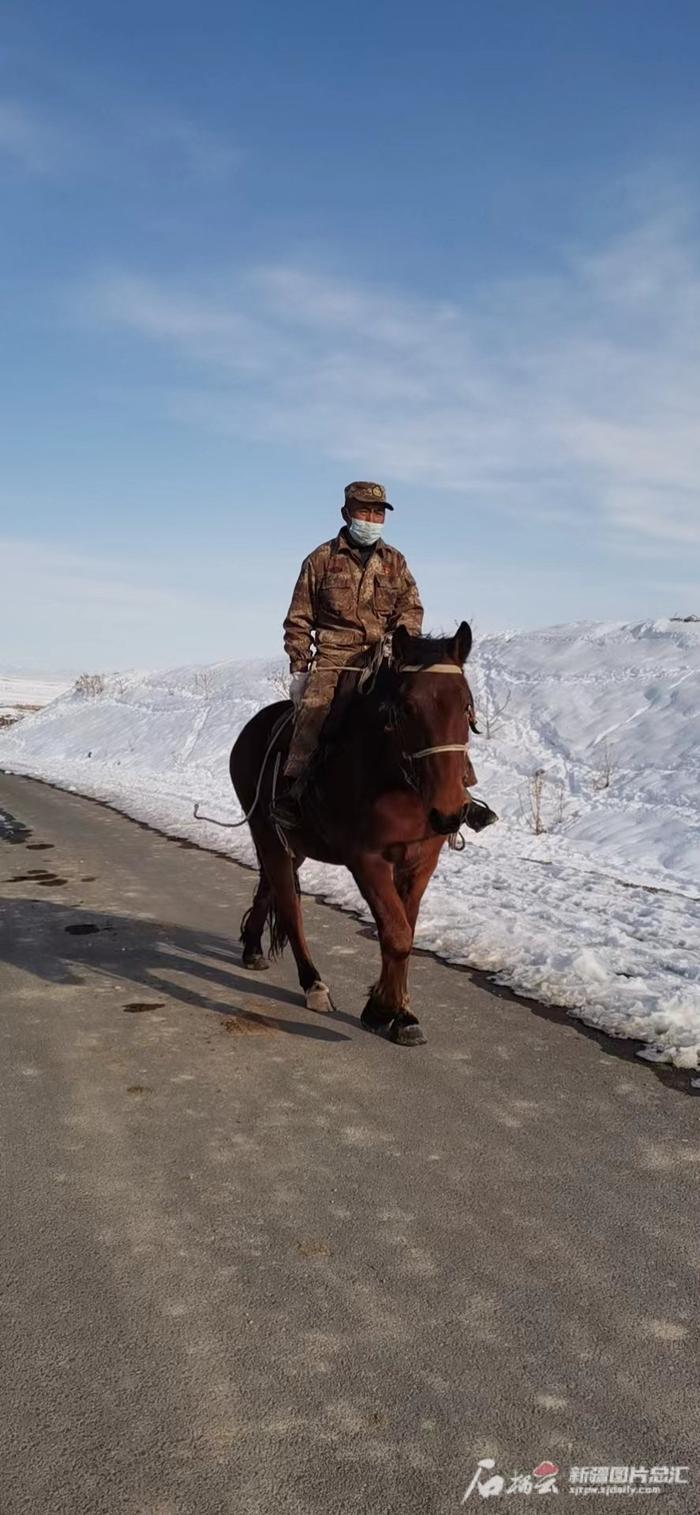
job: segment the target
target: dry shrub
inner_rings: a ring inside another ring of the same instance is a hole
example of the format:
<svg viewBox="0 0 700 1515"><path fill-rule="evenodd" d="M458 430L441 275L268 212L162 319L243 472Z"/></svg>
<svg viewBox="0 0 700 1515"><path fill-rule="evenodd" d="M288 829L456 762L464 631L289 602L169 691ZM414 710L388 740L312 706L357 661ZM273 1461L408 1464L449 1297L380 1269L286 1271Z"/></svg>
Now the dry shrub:
<svg viewBox="0 0 700 1515"><path fill-rule="evenodd" d="M566 817L566 790L562 780L548 777L544 768L539 768L532 773L527 782L527 798L525 806L521 806L531 830L536 835L555 830L560 826Z"/></svg>
<svg viewBox="0 0 700 1515"><path fill-rule="evenodd" d="M197 672L194 677L194 689L197 694L206 698L210 697L213 691L214 681L213 671L209 669L202 669Z"/></svg>
<svg viewBox="0 0 700 1515"><path fill-rule="evenodd" d="M103 674L93 674L83 673L77 678L73 688L74 693L83 698L97 698L104 692L105 686L105 680Z"/></svg>
<svg viewBox="0 0 700 1515"><path fill-rule="evenodd" d="M607 740L600 745L594 779L594 787L598 790L605 790L610 788L617 765L615 754Z"/></svg>

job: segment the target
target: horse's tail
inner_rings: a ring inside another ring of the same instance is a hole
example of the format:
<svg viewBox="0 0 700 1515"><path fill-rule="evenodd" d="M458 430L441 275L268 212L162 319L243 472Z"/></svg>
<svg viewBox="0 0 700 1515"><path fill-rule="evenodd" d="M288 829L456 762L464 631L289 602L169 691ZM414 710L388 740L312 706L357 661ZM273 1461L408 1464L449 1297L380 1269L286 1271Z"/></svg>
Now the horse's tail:
<svg viewBox="0 0 700 1515"><path fill-rule="evenodd" d="M276 904L273 898L268 914L268 922L270 933L270 956L273 960L282 956L287 940L287 934Z"/></svg>
<svg viewBox="0 0 700 1515"><path fill-rule="evenodd" d="M246 911L241 919L239 941L244 943L246 930L253 910L252 904L247 911Z"/></svg>
<svg viewBox="0 0 700 1515"><path fill-rule="evenodd" d="M278 910L274 895L272 895L268 915L268 922L270 933L270 956L274 959L281 957L288 939L287 933ZM297 897L301 896L301 888L298 873L298 863L292 859L292 863L294 886Z"/></svg>
<svg viewBox="0 0 700 1515"><path fill-rule="evenodd" d="M273 894L271 892L265 922L268 927L270 936L270 957L275 960L282 956L288 939L286 931ZM245 943L247 927L255 906L255 901L245 913L241 921L240 930L240 941ZM299 893L298 879L295 869L295 885Z"/></svg>

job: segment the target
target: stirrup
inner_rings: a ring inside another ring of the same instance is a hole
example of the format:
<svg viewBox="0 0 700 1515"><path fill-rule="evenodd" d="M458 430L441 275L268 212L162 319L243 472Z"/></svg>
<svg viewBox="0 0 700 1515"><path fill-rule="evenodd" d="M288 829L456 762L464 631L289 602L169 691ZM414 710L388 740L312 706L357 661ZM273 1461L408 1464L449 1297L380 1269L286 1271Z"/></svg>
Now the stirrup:
<svg viewBox="0 0 700 1515"><path fill-rule="evenodd" d="M300 809L294 801L289 802L289 796L284 796L277 800L269 812L272 823L286 830L292 829L300 823L301 819Z"/></svg>
<svg viewBox="0 0 700 1515"><path fill-rule="evenodd" d="M273 823L285 829L292 829L300 824L302 820L302 794L297 787L299 780L294 780L290 788L278 795L270 809L270 817Z"/></svg>

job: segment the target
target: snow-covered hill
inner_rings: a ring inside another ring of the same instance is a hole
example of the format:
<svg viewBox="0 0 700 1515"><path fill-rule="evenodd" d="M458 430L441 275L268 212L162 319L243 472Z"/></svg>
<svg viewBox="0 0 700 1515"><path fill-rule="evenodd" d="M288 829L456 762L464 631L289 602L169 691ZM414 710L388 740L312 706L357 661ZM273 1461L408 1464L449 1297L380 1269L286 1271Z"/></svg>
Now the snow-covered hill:
<svg viewBox="0 0 700 1515"><path fill-rule="evenodd" d="M0 721L5 716L8 722L23 718L27 714L41 708L64 692L73 681L66 676L47 674L33 674L14 671L0 671Z"/></svg>
<svg viewBox="0 0 700 1515"><path fill-rule="evenodd" d="M507 814L515 816L534 770L545 769L543 806L546 825L564 811L556 832L598 864L624 870L626 876L669 875L666 881L700 886L700 626L663 621L632 626L618 623L559 628L485 640L477 650L475 683L484 709L484 723L496 708L505 707L480 769Z"/></svg>
<svg viewBox="0 0 700 1515"><path fill-rule="evenodd" d="M518 991L559 1005L609 1032L645 1040L661 1059L695 1070L700 1064L700 625L663 621L638 625L580 625L486 638L477 644L469 667L483 729L472 750L482 792L504 818L502 824L469 841L462 854L446 852L424 902L417 939L450 959L487 969ZM191 819L194 798L226 820L239 814L228 780L227 763L232 739L260 704L279 698L285 665L258 661L107 678L104 693L91 699L70 692L0 736L0 764L109 801L136 817L252 862L248 829L227 832ZM309 863L301 876L307 889L359 909L356 890L346 871Z"/></svg>

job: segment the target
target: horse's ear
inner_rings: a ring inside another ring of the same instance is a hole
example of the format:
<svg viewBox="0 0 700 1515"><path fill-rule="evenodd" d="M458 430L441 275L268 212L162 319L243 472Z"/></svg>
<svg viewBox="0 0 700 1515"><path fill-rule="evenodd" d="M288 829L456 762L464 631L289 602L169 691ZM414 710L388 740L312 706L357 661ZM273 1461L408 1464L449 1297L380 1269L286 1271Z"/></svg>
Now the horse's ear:
<svg viewBox="0 0 700 1515"><path fill-rule="evenodd" d="M392 642L392 652L393 660L398 663L405 661L408 655L411 640L410 635L405 626L401 623L393 633Z"/></svg>
<svg viewBox="0 0 700 1515"><path fill-rule="evenodd" d="M460 625L456 634L453 645L454 654L461 666L464 666L469 656L472 645L472 633L469 624L464 620Z"/></svg>

